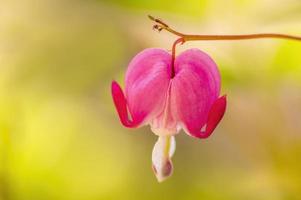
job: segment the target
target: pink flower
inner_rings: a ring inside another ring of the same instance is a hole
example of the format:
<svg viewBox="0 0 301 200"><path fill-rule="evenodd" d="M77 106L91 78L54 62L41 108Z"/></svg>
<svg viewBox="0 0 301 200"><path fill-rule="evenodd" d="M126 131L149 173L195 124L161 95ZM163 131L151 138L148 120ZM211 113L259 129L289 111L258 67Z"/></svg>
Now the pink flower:
<svg viewBox="0 0 301 200"><path fill-rule="evenodd" d="M159 138L154 147L152 155L153 169L158 180L161 181L168 177L172 174L172 165L171 158L175 150L175 140L174 136L183 128L188 135L198 138L206 138L210 136L222 118L226 108L226 96L219 97L220 93L220 75L217 67L214 61L205 53L197 49L191 49L184 52L175 58L174 65L172 69L172 56L167 52L161 49L145 49L133 58L128 67L125 79L125 95L117 82L112 81L112 94L114 102L122 124L127 127L132 128L138 127L149 124L152 130Z"/></svg>

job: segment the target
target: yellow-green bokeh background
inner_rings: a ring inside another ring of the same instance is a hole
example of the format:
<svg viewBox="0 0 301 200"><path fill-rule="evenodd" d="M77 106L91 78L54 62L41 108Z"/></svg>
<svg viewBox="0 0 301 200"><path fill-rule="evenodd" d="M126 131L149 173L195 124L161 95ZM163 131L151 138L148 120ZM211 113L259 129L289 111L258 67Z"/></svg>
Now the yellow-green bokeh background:
<svg viewBox="0 0 301 200"><path fill-rule="evenodd" d="M151 152L156 139L148 127L132 130L122 127L114 109L110 94L110 81L115 79L122 83L128 62L133 56L144 48L155 47L170 49L174 36L165 32L158 33L152 30L152 24L146 17L147 13L158 16L182 32L214 34L264 32L275 32L301 34L301 0L166 0L105 0L0 0L0 200L105 200L115 199L130 200L134 199L237 200L299 200L301 196L301 42L269 40L230 42L190 42L180 47L178 51L193 47L199 48L209 53L219 65L223 81L223 93L228 93L228 108L225 117L211 138L207 140L195 140L182 132L176 137L177 149L174 158L174 175L164 183L158 184L151 170Z"/></svg>

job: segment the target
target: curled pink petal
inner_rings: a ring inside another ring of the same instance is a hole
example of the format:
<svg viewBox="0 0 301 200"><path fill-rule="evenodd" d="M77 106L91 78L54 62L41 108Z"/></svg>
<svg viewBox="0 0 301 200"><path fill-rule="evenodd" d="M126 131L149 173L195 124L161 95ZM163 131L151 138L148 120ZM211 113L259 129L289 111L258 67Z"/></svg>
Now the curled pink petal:
<svg viewBox="0 0 301 200"><path fill-rule="evenodd" d="M120 119L123 125L127 127L135 127L141 123L143 119L143 116L139 116L141 117L139 118L136 117L132 119L132 122L129 118L127 108L127 103L122 90L118 83L114 81L113 81L111 85L112 95L114 103L118 113Z"/></svg>
<svg viewBox="0 0 301 200"><path fill-rule="evenodd" d="M226 100L226 96L222 96L215 101L211 108L209 113L208 118L206 125L205 131L202 131L198 129L194 129L194 127L187 127L188 130L191 135L195 137L205 139L203 138L208 138L212 133L216 127L223 117L226 109L226 104L227 104Z"/></svg>

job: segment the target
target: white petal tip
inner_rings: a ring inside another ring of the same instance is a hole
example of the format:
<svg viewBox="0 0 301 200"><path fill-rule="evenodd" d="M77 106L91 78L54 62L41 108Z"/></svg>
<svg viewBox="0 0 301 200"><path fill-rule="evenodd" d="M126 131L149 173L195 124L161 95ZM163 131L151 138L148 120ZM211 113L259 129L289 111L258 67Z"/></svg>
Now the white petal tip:
<svg viewBox="0 0 301 200"><path fill-rule="evenodd" d="M154 173L158 181L158 182L162 182L164 181L172 175L173 170L173 166L171 161L169 160L165 162L164 166L162 166L161 170L158 171L155 166L155 165L152 166Z"/></svg>

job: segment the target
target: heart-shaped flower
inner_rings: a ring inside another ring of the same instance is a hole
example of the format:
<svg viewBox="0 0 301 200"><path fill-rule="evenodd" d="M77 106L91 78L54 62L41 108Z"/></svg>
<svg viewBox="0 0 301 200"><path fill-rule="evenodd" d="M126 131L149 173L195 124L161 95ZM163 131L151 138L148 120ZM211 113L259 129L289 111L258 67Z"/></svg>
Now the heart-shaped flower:
<svg viewBox="0 0 301 200"><path fill-rule="evenodd" d="M175 140L174 135L178 133L182 127L188 135L198 138L206 138L210 136L222 118L226 108L226 96L219 97L221 84L219 71L214 61L205 53L197 49L191 49L184 52L175 58L174 63L170 54L165 50L151 48L153 49L145 49L133 58L128 67L125 79L125 95L117 82L112 81L112 94L114 102L122 124L127 127L133 128L149 124L152 130L159 138L154 147L152 155L153 169L158 180L161 181L168 177L172 174L172 165L171 158L175 150Z"/></svg>

